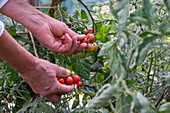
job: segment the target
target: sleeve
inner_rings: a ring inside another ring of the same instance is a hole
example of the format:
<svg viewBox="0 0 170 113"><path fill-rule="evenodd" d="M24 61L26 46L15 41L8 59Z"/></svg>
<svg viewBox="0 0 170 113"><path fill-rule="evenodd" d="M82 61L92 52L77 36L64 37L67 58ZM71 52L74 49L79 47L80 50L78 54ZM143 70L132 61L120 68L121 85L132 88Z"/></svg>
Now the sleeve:
<svg viewBox="0 0 170 113"><path fill-rule="evenodd" d="M0 9L3 7L8 0L0 0Z"/></svg>
<svg viewBox="0 0 170 113"><path fill-rule="evenodd" d="M4 25L0 20L0 38L2 36L4 29Z"/></svg>

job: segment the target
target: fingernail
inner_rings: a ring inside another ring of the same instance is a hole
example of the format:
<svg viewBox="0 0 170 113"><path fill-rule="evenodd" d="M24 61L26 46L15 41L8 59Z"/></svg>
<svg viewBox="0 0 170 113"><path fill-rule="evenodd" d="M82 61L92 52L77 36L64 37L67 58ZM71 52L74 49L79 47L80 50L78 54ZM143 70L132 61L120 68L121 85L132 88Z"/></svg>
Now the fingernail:
<svg viewBox="0 0 170 113"><path fill-rule="evenodd" d="M71 71L66 69L67 74L70 75L71 73Z"/></svg>
<svg viewBox="0 0 170 113"><path fill-rule="evenodd" d="M85 37L87 35L82 34L78 36L82 37Z"/></svg>

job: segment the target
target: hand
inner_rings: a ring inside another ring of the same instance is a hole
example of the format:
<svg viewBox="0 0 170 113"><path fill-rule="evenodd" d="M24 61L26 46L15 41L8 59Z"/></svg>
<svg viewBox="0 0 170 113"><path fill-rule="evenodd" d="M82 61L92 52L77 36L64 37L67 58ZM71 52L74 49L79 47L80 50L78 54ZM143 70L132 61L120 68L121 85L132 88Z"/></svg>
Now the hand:
<svg viewBox="0 0 170 113"><path fill-rule="evenodd" d="M88 48L92 47L91 46L89 43L88 45L85 43L80 43L80 39L81 40L85 38L85 35L79 35L67 27L65 23L59 21L53 18L49 17L50 19L46 20L42 27L41 25L39 29L39 30L34 33L33 31L35 37L44 45L50 50L54 52L58 52L63 54L66 55L70 55L74 53L74 54L82 51L87 47ZM66 41L66 43L64 44L62 44L62 40L65 39Z"/></svg>
<svg viewBox="0 0 170 113"><path fill-rule="evenodd" d="M40 94L45 97L50 101L53 103L57 103L61 97L61 95L68 93L74 89L74 85L69 85L69 86L62 84L60 84L57 80L56 76L65 77L69 75L70 75L70 71L62 67L60 67L47 61L40 59L37 58L37 64L35 69L31 71L23 72L22 71L21 75L23 78L30 86L35 93Z"/></svg>

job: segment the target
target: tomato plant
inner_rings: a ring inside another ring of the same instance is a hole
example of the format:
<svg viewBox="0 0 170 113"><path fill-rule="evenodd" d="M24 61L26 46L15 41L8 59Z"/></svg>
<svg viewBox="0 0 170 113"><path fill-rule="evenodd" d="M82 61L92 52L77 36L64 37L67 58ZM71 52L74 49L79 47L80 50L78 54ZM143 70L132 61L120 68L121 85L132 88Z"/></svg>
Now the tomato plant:
<svg viewBox="0 0 170 113"><path fill-rule="evenodd" d="M88 40L93 46L89 52L84 51L71 56L65 56L59 53L55 53L50 51L44 46L36 40L35 41L36 48L40 58L44 59L75 72L73 75L79 75L82 82L77 83L78 89L77 87L70 93L62 96L61 100L56 104L49 103L47 99L34 93L25 81L21 78L20 74L15 71L7 64L4 61L0 60L0 94L1 103L0 110L3 112L38 112L63 113L67 112L74 113L129 113L170 113L170 97L169 85L170 77L169 75L170 69L169 63L170 59L170 45L169 41L170 23L170 0L115 0L103 1L99 0L94 3L90 2L90 5L84 0L84 5L88 6L86 8L79 4L81 0L72 0L75 2L69 1L59 2L58 11L50 7L55 5L53 4L46 5L51 9L39 9L44 13L48 14L58 20L62 19L62 21L66 23L69 28L80 34L87 34L87 39L81 41L83 43L87 43ZM8 32L26 49L33 54L35 54L31 39L30 37L20 24L18 24L10 19L4 20L5 17L2 16ZM72 77L68 77L67 84L73 84L73 80ZM8 97L12 97L13 96L17 99L8 100ZM15 106L8 107L13 102ZM69 4L68 7L64 5Z"/></svg>

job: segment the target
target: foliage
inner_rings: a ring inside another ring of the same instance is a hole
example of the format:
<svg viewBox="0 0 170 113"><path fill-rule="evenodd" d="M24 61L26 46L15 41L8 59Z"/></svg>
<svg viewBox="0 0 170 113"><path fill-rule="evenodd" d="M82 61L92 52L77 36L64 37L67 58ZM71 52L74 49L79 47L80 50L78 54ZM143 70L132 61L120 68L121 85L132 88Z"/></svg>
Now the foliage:
<svg viewBox="0 0 170 113"><path fill-rule="evenodd" d="M20 77L19 73L15 72L11 67L1 60L0 65L0 94L1 104L0 108L2 112L11 111L20 113L21 112L58 112L65 113L69 112L76 113L118 113L169 113L170 111L169 95L170 83L170 70L169 66L170 62L170 45L169 41L170 29L169 27L170 21L169 17L170 13L170 0L151 0L117 0L117 2L110 0L111 1L99 2L94 5L87 5L88 8L95 11L95 13L91 12L95 21L97 28L96 37L97 37L96 41L99 45L99 49L96 53L91 53L85 58L79 58L77 54L70 56L65 56L61 54L51 52L48 50L36 40L36 45L40 58L43 58L73 71L80 76L83 82L83 86L79 88L76 87L73 91L66 95L63 95L61 101L58 103L53 105L44 98L39 95L34 94L31 89L24 80ZM76 32L84 34L89 26L93 26L89 15L86 10L79 7L78 1L74 0L76 7L74 15L70 15L67 11L67 8L61 5L63 3L60 3L59 8L63 16L63 20L70 28ZM32 43L28 34L26 35L21 34L23 31L23 27L11 19L11 24L6 24L6 28L13 37L30 52L34 54ZM55 18L59 20L59 15L56 11ZM15 105L8 107L13 102ZM69 103L73 101L73 105Z"/></svg>

